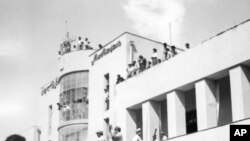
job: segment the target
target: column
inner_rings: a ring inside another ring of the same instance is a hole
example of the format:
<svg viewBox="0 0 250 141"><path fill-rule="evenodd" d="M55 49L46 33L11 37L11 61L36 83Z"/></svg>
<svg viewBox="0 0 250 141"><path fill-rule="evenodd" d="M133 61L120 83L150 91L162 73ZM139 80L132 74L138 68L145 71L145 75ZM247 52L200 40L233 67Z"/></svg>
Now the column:
<svg viewBox="0 0 250 141"><path fill-rule="evenodd" d="M250 82L249 84L250 78L250 70L247 68L243 66L239 66L234 68L229 71L230 77L231 93L232 107L232 111L233 121L237 121L242 119L249 118L250 116Z"/></svg>
<svg viewBox="0 0 250 141"><path fill-rule="evenodd" d="M178 91L174 91L172 92L167 94L167 99L168 123L168 134L169 138L170 138L181 135L186 134L186 119L185 104L185 100L184 93Z"/></svg>
<svg viewBox="0 0 250 141"><path fill-rule="evenodd" d="M131 141L135 135L136 134L135 130L136 132L136 125L137 127L136 122L136 114L134 110L130 110L128 109L126 113L126 120L125 127L126 125L125 129L126 127L125 131L126 130L125 134L124 138L125 136L124 140L126 140Z"/></svg>
<svg viewBox="0 0 250 141"><path fill-rule="evenodd" d="M195 84L196 94L197 113L197 120L198 130L200 130L198 131L216 126L217 126L217 108L216 93L216 89L215 84L213 81L209 80L201 80Z"/></svg>
<svg viewBox="0 0 250 141"><path fill-rule="evenodd" d="M35 126L34 128L34 132L33 139L35 141L40 141L40 137L41 131L39 127Z"/></svg>
<svg viewBox="0 0 250 141"><path fill-rule="evenodd" d="M160 105L158 103L151 101L149 101L142 104L143 126L143 141L151 141L153 140L153 136L156 129L156 134L158 139L159 137L160 118L159 115Z"/></svg>

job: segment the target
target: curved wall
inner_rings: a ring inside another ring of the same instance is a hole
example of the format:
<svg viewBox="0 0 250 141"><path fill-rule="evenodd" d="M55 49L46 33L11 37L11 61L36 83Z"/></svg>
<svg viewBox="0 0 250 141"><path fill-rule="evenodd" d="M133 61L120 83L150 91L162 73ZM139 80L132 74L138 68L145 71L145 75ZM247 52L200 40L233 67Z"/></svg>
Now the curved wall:
<svg viewBox="0 0 250 141"><path fill-rule="evenodd" d="M88 89L89 69L90 65L89 54L94 50L83 50L77 51L70 52L59 57L59 76L58 78L60 87L59 98L59 109L60 113L59 118L60 123L58 129L59 137L59 141L70 141L74 140L81 141L87 141L88 123Z"/></svg>
<svg viewBox="0 0 250 141"><path fill-rule="evenodd" d="M67 74L72 72L85 70L89 70L90 66L90 59L89 55L95 50L82 50L78 51L73 51L63 55L59 57L58 62L59 60L59 81L63 75Z"/></svg>

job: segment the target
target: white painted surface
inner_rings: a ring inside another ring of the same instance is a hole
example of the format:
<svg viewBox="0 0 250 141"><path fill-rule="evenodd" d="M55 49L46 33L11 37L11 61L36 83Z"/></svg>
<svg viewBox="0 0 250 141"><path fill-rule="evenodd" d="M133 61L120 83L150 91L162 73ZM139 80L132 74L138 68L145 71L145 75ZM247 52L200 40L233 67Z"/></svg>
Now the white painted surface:
<svg viewBox="0 0 250 141"><path fill-rule="evenodd" d="M148 101L148 102L143 103L142 107L143 119L143 140L146 141L152 141L155 130L156 130L156 134L157 138L159 138L159 134L160 130L159 127L160 127L159 110L159 104L152 101Z"/></svg>
<svg viewBox="0 0 250 141"><path fill-rule="evenodd" d="M174 91L168 94L167 95L167 101L168 119L168 132L169 138L181 135L186 134L186 117L185 104L185 100L184 93L182 93L178 91Z"/></svg>
<svg viewBox="0 0 250 141"><path fill-rule="evenodd" d="M245 118L250 117L250 81L249 83L250 77L250 70L242 66L238 66L230 70L230 79L231 85L232 101L233 121L235 121L240 120Z"/></svg>
<svg viewBox="0 0 250 141"><path fill-rule="evenodd" d="M90 66L90 59L89 55L94 51L92 50L81 50L79 51L75 51L67 53L62 56L58 59L59 63L59 77L61 77L63 75L71 72L85 70L89 70Z"/></svg>
<svg viewBox="0 0 250 141"><path fill-rule="evenodd" d="M217 109L216 92L216 88L214 82L210 80L201 80L195 84L196 94L197 113L197 120L198 130L203 130L209 128L214 127L218 125L217 120Z"/></svg>

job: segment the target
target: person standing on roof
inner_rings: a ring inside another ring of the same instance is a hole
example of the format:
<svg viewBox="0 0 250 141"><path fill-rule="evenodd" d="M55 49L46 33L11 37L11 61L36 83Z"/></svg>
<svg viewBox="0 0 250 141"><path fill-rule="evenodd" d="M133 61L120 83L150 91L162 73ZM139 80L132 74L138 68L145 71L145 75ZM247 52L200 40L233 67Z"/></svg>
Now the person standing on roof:
<svg viewBox="0 0 250 141"><path fill-rule="evenodd" d="M152 58L151 56L152 61L152 65L156 65L157 64L158 56L157 49L155 47L153 50Z"/></svg>

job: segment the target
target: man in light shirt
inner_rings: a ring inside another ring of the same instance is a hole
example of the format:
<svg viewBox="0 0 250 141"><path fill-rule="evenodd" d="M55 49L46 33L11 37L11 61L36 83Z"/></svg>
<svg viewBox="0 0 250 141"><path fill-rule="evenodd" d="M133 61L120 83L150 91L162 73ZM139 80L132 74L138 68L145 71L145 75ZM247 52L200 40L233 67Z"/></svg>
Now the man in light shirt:
<svg viewBox="0 0 250 141"><path fill-rule="evenodd" d="M152 62L152 64L153 66L157 64L158 56L157 49L155 47L153 50L152 58L151 56Z"/></svg>
<svg viewBox="0 0 250 141"><path fill-rule="evenodd" d="M137 128L136 131L136 135L133 137L132 141L143 141L142 138L142 132L141 128Z"/></svg>
<svg viewBox="0 0 250 141"><path fill-rule="evenodd" d="M123 141L123 140L121 132L121 128L117 126L114 128L114 132L112 133L111 129L112 131L112 127L111 125L109 129L111 130L109 130L113 141Z"/></svg>

